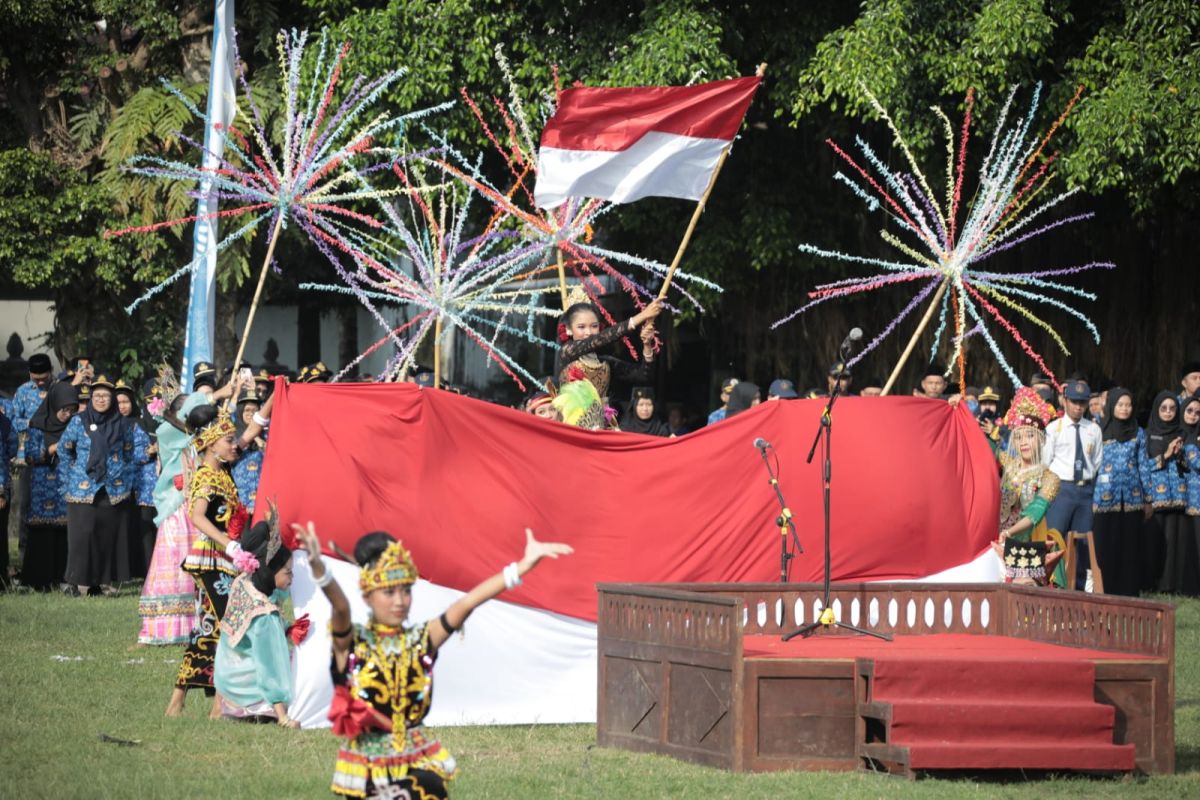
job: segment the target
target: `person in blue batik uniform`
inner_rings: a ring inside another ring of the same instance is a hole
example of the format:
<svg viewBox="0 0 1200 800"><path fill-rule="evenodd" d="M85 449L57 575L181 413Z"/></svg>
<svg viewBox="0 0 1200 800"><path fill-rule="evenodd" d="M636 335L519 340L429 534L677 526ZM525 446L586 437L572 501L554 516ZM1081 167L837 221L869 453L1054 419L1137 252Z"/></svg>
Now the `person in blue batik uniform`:
<svg viewBox="0 0 1200 800"><path fill-rule="evenodd" d="M29 466L30 500L27 509L28 538L21 574L22 583L38 591L54 590L63 581L67 557L66 503L63 495L60 464L57 452L61 437L77 409L77 387L68 382L58 382L52 386L46 399L30 421L26 439L25 456Z"/></svg>
<svg viewBox="0 0 1200 800"><path fill-rule="evenodd" d="M1145 434L1139 427L1134 416L1132 395L1128 389L1118 387L1110 390L1102 419L1103 450L1093 492L1094 538L1106 594L1138 596L1142 552L1143 511L1145 504L1139 467L1139 454L1145 450Z"/></svg>
<svg viewBox="0 0 1200 800"><path fill-rule="evenodd" d="M1183 457L1187 466L1186 479L1187 483L1186 504L1186 524L1190 526L1192 533L1190 540L1200 548L1200 423L1192 423L1189 415L1185 414L1184 425L1185 435L1183 443ZM1200 401L1200 394L1184 405L1185 411L1190 408L1195 408Z"/></svg>
<svg viewBox="0 0 1200 800"><path fill-rule="evenodd" d="M1146 431L1146 447L1139 451L1139 465L1146 504L1145 515L1150 524L1146 528L1145 560L1143 564L1142 589L1195 594L1198 587L1195 570L1186 568L1195 558L1195 544L1185 535L1187 488L1186 465L1183 459L1183 433L1179 417L1179 404L1173 391L1161 391L1155 399Z"/></svg>
<svg viewBox="0 0 1200 800"><path fill-rule="evenodd" d="M116 543L121 523L120 504L131 496L134 483L130 466L133 449L132 432L123 424L114 399L114 384L101 375L92 383L89 407L70 421L59 443L58 454L62 467L60 476L67 505L68 538L67 593L76 597L96 586L103 594L114 595L118 592L113 584L129 579L128 553L117 552Z"/></svg>
<svg viewBox="0 0 1200 800"><path fill-rule="evenodd" d="M18 445L16 432L7 414L0 414L0 530L4 535L1 541L0 554L0 589L7 588L9 581L8 535L7 537L12 482L10 468L10 460L15 457Z"/></svg>
<svg viewBox="0 0 1200 800"><path fill-rule="evenodd" d="M720 397L722 405L709 414L707 420L706 425L711 425L716 423L725 419L727 411L727 405L733 390L738 382L738 378L728 378L723 383L721 387Z"/></svg>
<svg viewBox="0 0 1200 800"><path fill-rule="evenodd" d="M13 399L11 419L19 438L23 440L31 419L46 397L52 380L52 367L50 358L46 354L38 353L30 357L28 364L30 380L23 384L17 389ZM24 457L23 441L19 444L17 459L21 461Z"/></svg>
<svg viewBox="0 0 1200 800"><path fill-rule="evenodd" d="M264 429L243 452L231 470L231 474L237 487L240 500L247 508L250 513L254 513L257 490L261 479L261 468L263 463L265 442L267 433ZM238 401L235 422L239 438L243 436L247 427L253 422L253 415L259 411L261 402L255 388L249 388L241 394Z"/></svg>
<svg viewBox="0 0 1200 800"><path fill-rule="evenodd" d="M147 431L142 412L137 402L135 391L122 380L117 382L115 390L118 410L122 418L122 423L132 437L133 445L129 476L132 483L133 496L123 505L125 543L121 552L128 552L131 576L144 578L152 555L156 531L154 523L153 487L157 479L156 468L157 449L151 433Z"/></svg>

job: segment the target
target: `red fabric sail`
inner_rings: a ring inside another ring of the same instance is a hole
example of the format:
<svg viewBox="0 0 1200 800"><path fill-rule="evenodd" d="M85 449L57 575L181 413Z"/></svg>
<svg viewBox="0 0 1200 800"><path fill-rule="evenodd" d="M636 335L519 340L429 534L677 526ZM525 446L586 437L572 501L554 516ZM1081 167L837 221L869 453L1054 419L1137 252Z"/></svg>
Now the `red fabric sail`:
<svg viewBox="0 0 1200 800"><path fill-rule="evenodd" d="M767 402L737 417L677 439L579 430L487 403L408 384L287 385L280 381L258 499L259 517L273 498L285 523L313 520L323 541L332 540L349 552L362 533L386 529L409 546L423 578L440 585L466 590L521 556L526 526L542 539L568 542L576 554L534 572L505 600L594 621L597 582L772 581L779 578L778 507L753 440L761 436L774 444L780 467L780 485L794 513L804 551L791 564L792 581L820 581L823 559L820 457L809 466L804 460L823 405L819 400ZM912 398L844 398L836 405L833 447L831 552L834 581L920 578L972 560L995 535L998 515L998 476L988 445L969 413L940 401Z"/></svg>

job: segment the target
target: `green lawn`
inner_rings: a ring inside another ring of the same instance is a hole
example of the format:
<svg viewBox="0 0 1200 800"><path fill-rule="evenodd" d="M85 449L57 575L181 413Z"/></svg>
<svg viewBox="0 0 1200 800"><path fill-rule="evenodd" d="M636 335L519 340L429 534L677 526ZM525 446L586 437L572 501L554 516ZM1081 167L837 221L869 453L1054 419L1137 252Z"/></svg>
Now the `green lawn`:
<svg viewBox="0 0 1200 800"><path fill-rule="evenodd" d="M163 719L179 648L136 648L136 594L111 599L15 594L0 595L0 706L8 721L0 731L0 798L185 798L216 797L295 798L325 797L337 742L327 730L306 732L206 720L207 704L197 694L181 719ZM613 797L660 798L790 797L859 798L1069 797L1158 798L1200 797L1200 608L1200 601L1184 601L1178 610L1177 723L1178 775L1148 779L1103 779L1063 777L1034 781L925 778L912 783L863 774L799 773L737 775L667 759L594 747L594 725L449 728L438 732L459 761L462 772L452 787L456 798ZM101 741L101 733L140 743L127 747Z"/></svg>

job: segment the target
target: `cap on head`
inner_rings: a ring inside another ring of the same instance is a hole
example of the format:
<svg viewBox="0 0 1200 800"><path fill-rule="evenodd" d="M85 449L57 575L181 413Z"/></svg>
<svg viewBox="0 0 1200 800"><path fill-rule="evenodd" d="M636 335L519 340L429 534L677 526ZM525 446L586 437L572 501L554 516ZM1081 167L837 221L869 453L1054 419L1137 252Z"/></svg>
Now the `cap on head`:
<svg viewBox="0 0 1200 800"><path fill-rule="evenodd" d="M768 395L785 399L793 399L799 396L792 381L785 379L776 379L770 385L768 391Z"/></svg>

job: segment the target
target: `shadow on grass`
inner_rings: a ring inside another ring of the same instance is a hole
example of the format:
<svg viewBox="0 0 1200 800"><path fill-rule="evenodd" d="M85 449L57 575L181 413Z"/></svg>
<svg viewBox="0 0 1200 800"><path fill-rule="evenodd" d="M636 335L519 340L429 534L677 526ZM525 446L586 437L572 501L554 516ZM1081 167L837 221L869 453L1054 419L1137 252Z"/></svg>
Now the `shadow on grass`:
<svg viewBox="0 0 1200 800"><path fill-rule="evenodd" d="M1200 773L1200 747L1194 746L1189 744L1181 745L1177 744L1176 751L1176 774Z"/></svg>

